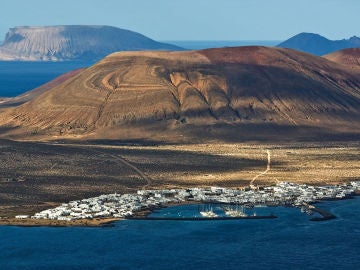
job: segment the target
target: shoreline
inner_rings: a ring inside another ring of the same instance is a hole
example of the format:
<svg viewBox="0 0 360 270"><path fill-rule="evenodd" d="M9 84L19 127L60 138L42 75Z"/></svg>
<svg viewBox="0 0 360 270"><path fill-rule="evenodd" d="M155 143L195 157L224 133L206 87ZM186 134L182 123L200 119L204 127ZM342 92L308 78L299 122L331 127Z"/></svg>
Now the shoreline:
<svg viewBox="0 0 360 270"><path fill-rule="evenodd" d="M332 214L322 209L316 208L315 204L322 201L350 199L360 195L359 182L351 182L351 184L343 186L334 186L318 187L302 185L297 185L292 183L282 182L276 186L254 189L247 191L243 191L216 187L206 188L196 188L184 190L143 190L139 191L135 194L109 194L100 196L62 204L62 206L45 210L32 216L24 215L20 215L13 217L0 217L0 226L12 226L35 227L41 226L58 227L92 227L111 226L115 222L122 220L165 220L169 218L153 218L148 216L158 209L174 206L193 204L214 204L243 205L246 207L253 207L257 205L272 206L279 206L299 208L304 206L322 216L318 218L310 219L312 221L319 221L337 218ZM218 220L212 218L176 217L176 220ZM224 216L222 220L235 219ZM97 211L92 214L93 208ZM264 216L263 218L269 218L269 216Z"/></svg>
<svg viewBox="0 0 360 270"><path fill-rule="evenodd" d="M0 226L8 226L31 227L103 227L112 226L113 223L124 219L120 218L86 219L77 220L69 221L49 220L33 219L30 218L26 219L8 218L0 219Z"/></svg>
<svg viewBox="0 0 360 270"><path fill-rule="evenodd" d="M158 217L148 217L153 211L170 207L193 204L203 204L212 203L214 202L184 201L186 202L172 203L156 207L151 207L134 213L133 217L125 218L103 218L83 219L67 221L44 219L33 219L29 218L25 219L9 218L4 218L0 219L0 226L36 227L103 227L114 226L113 223L126 220L158 220L197 221L217 221L222 220L261 219L274 219L279 217L272 214L271 215L250 217L221 217L213 218L191 217L178 218ZM312 204L307 205L311 211L318 213L321 217L310 218L309 221L325 221L335 219L336 216L325 210L317 207ZM355 197L360 196L360 191L353 195L355 196L339 199L333 199L329 201L340 201L352 199ZM279 207L282 205L265 205L271 207ZM316 204L322 201L320 201L313 203ZM284 204L283 207L287 207Z"/></svg>
<svg viewBox="0 0 360 270"><path fill-rule="evenodd" d="M104 218L82 219L74 220L70 221L66 221L46 219L34 219L28 218L24 219L12 218L0 218L0 226L8 226L31 227L103 227L112 226L114 222L132 219L132 218L117 218L111 217L109 218ZM155 207L151 207L134 213L133 219L142 219L141 218L145 219L147 215L151 214L155 210L175 206L193 204L201 204L201 202L197 202L185 201L186 202L173 203L173 202L166 205Z"/></svg>

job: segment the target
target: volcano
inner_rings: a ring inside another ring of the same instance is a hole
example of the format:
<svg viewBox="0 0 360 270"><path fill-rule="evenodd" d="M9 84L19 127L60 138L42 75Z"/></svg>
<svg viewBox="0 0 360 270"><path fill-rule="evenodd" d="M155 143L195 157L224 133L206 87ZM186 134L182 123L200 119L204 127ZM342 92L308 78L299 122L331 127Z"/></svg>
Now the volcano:
<svg viewBox="0 0 360 270"><path fill-rule="evenodd" d="M24 138L32 137L51 139L66 138L89 139L144 139L172 141L221 140L232 141L251 140L308 139L321 140L327 136L331 139L358 138L360 123L360 71L326 59L290 49L252 46L177 52L152 51L144 52L123 52L113 53L94 65L80 72L71 78L22 105L8 109L0 115L0 123L5 131L2 136Z"/></svg>

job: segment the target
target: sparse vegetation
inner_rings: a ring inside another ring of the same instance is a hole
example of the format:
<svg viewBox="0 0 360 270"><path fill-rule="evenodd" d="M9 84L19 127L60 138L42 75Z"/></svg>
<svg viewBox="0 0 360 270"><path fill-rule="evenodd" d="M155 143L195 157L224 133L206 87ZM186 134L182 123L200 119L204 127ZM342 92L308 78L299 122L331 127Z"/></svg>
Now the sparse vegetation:
<svg viewBox="0 0 360 270"><path fill-rule="evenodd" d="M266 169L267 158L266 149L271 149L271 171L255 180L257 185L270 185L280 181L286 181L316 184L333 184L359 179L360 163L360 147L359 143L333 144L329 145L315 144L302 145L298 144L281 145L263 144L226 144L222 143L202 144L154 145L124 145L54 144L14 142L2 140L0 144L0 165L1 169L0 180L0 216L13 216L19 213L32 213L66 201L99 195L104 193L123 192L130 192L143 188L163 188L201 186L225 186L234 188L248 186L253 177Z"/></svg>

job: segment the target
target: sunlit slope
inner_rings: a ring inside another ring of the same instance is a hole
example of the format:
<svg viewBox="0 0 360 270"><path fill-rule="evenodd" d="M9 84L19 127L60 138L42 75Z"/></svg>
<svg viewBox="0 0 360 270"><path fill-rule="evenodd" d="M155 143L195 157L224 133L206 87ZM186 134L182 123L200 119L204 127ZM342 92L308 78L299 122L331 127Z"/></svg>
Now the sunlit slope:
<svg viewBox="0 0 360 270"><path fill-rule="evenodd" d="M201 128L189 137L208 136L202 127L213 127L218 130L213 136L241 136L242 132L246 133L248 126L256 127L257 133L264 128L264 138L268 135L267 127L324 128L336 132L356 132L359 126L360 106L360 72L319 57L288 49L261 47L238 47L184 52L124 52L111 54L98 63L31 101L0 115L0 120L3 126L12 127L29 132L36 130L36 134L55 136L76 135L81 137L108 138L141 137L141 134L134 135L130 130L141 127L142 131L161 131L163 138L172 133L189 135L193 129Z"/></svg>
<svg viewBox="0 0 360 270"><path fill-rule="evenodd" d="M360 48L352 48L348 49L345 49L323 56L327 59L335 62L341 64L349 66L351 68L360 68Z"/></svg>

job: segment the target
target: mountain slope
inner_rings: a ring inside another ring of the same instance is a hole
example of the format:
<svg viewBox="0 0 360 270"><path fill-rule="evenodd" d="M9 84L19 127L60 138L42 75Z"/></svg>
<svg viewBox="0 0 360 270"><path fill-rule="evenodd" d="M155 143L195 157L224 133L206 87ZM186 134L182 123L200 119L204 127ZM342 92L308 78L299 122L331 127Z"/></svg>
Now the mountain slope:
<svg viewBox="0 0 360 270"><path fill-rule="evenodd" d="M281 43L277 47L294 49L320 56L346 48L360 47L360 38L355 36L348 39L338 40L330 40L320 35L311 33L301 33Z"/></svg>
<svg viewBox="0 0 360 270"><path fill-rule="evenodd" d="M342 50L329 54L325 55L324 58L335 62L341 64L349 66L353 68L360 68L360 48L349 48L351 49L346 49Z"/></svg>
<svg viewBox="0 0 360 270"><path fill-rule="evenodd" d="M118 51L155 50L178 50L181 48L168 44L160 43L146 37L138 33L109 26L89 26L71 25L69 26L55 26L33 27L16 27L9 30L4 41L0 47L0 60L7 60L51 61L68 60L80 59L87 60L100 59L111 53Z"/></svg>
<svg viewBox="0 0 360 270"><path fill-rule="evenodd" d="M261 139L315 136L316 132L332 134L358 133L360 114L360 73L322 58L287 49L260 47L240 47L184 52L126 52L114 53L98 63L29 102L0 114L0 123L4 127L17 129L7 134L32 134L49 138L69 137L102 139L107 138L120 139L141 138L166 140L170 137L191 141L195 139L210 138L232 140L241 140L245 138L256 138Z"/></svg>
<svg viewBox="0 0 360 270"><path fill-rule="evenodd" d="M2 100L0 100L0 108L12 107L20 105L35 98L45 92L55 87L69 79L75 76L85 69L86 68L80 68L66 73L57 77L49 82L42 85L36 88L26 92L18 96L10 98L5 98Z"/></svg>

